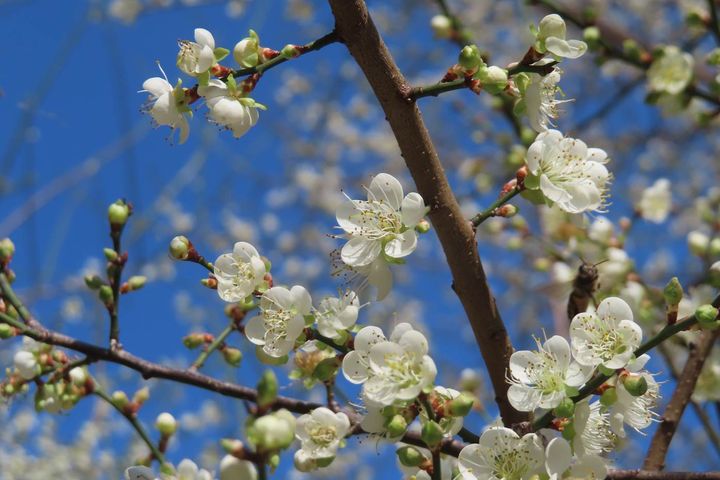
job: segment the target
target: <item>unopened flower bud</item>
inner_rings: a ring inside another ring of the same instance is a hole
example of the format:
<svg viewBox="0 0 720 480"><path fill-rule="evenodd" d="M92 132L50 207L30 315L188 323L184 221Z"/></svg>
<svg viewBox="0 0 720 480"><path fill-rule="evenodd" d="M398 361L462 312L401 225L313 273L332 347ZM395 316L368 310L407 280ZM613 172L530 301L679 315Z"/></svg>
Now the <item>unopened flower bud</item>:
<svg viewBox="0 0 720 480"><path fill-rule="evenodd" d="M391 438L392 437L398 437L403 435L407 429L408 426L407 421L402 415L396 413L386 424L386 428Z"/></svg>
<svg viewBox="0 0 720 480"><path fill-rule="evenodd" d="M590 49L596 49L600 44L600 36L601 38L600 30L595 26L591 26L583 29L583 38L586 43Z"/></svg>
<svg viewBox="0 0 720 480"><path fill-rule="evenodd" d="M663 293L665 301L668 306L677 306L683 298L683 289L677 277L673 277L667 284L664 288Z"/></svg>
<svg viewBox="0 0 720 480"><path fill-rule="evenodd" d="M450 18L444 15L439 14L432 17L430 22L433 33L436 38L445 39L450 38L453 30L452 22Z"/></svg>
<svg viewBox="0 0 720 480"><path fill-rule="evenodd" d="M253 30L249 30L249 37L244 38L236 44L233 50L233 57L239 65L245 68L255 67L260 63L261 59L259 40L258 35Z"/></svg>
<svg viewBox="0 0 720 480"><path fill-rule="evenodd" d="M431 226L429 222L427 220L423 219L417 223L415 229L417 232L422 234L426 233L430 230Z"/></svg>
<svg viewBox="0 0 720 480"><path fill-rule="evenodd" d="M633 396L638 397L643 395L647 392L648 388L648 384L646 379L644 375L629 374L623 377L621 377L623 385L628 392Z"/></svg>
<svg viewBox="0 0 720 480"><path fill-rule="evenodd" d="M201 279L200 283L204 286L210 289L217 289L218 282L217 279L213 278L203 278L205 279Z"/></svg>
<svg viewBox="0 0 720 480"><path fill-rule="evenodd" d="M182 341L186 348L190 349L194 349L205 343L205 335L201 333L193 333L184 337Z"/></svg>
<svg viewBox="0 0 720 480"><path fill-rule="evenodd" d="M508 82L508 75L506 70L497 66L491 66L483 70L479 77L483 84L484 89L489 93L496 94L504 90Z"/></svg>
<svg viewBox="0 0 720 480"><path fill-rule="evenodd" d="M169 251L171 256L176 259L180 260L184 260L188 258L189 251L191 247L190 241L184 236L175 236L171 241L169 247Z"/></svg>
<svg viewBox="0 0 720 480"><path fill-rule="evenodd" d="M448 410L450 414L455 417L463 417L467 415L471 410L473 406L476 398L472 395L464 392L458 396L448 402Z"/></svg>
<svg viewBox="0 0 720 480"><path fill-rule="evenodd" d="M601 404L606 407L610 407L616 403L618 399L616 388L612 387L606 389L602 394L600 398Z"/></svg>
<svg viewBox="0 0 720 480"><path fill-rule="evenodd" d="M158 431L164 436L171 436L176 432L177 428L177 423L175 418L169 412L164 412L159 414L156 420L155 425Z"/></svg>
<svg viewBox="0 0 720 480"><path fill-rule="evenodd" d="M0 323L0 339L6 339L15 336L15 331L13 327L9 325L4 323Z"/></svg>
<svg viewBox="0 0 720 480"><path fill-rule="evenodd" d="M133 276L128 279L127 283L128 285L130 290L133 291L141 289L145 284L147 280L147 277L143 276Z"/></svg>
<svg viewBox="0 0 720 480"><path fill-rule="evenodd" d="M221 447L228 453L233 455L237 457L243 455L244 451L244 446L243 442L238 439L228 438L222 438L220 442Z"/></svg>
<svg viewBox="0 0 720 480"><path fill-rule="evenodd" d="M293 442L295 433L295 419L288 411L283 409L256 419L248 429L248 437L257 446L258 450L265 451L272 451L286 448Z"/></svg>
<svg viewBox="0 0 720 480"><path fill-rule="evenodd" d="M84 367L76 367L71 369L68 373L69 377L71 381L74 385L80 386L85 384L88 378L87 373Z"/></svg>
<svg viewBox="0 0 720 480"><path fill-rule="evenodd" d="M123 200L118 200L109 206L108 211L108 218L111 225L118 227L125 225L126 222L131 213L130 208Z"/></svg>
<svg viewBox="0 0 720 480"><path fill-rule="evenodd" d="M501 217L508 218L515 216L519 212L519 208L514 205L508 204L509 205L504 205L500 207L496 210L496 215Z"/></svg>
<svg viewBox="0 0 720 480"><path fill-rule="evenodd" d="M117 390L110 396L113 402L118 408L123 409L129 402L127 395L122 390Z"/></svg>
<svg viewBox="0 0 720 480"><path fill-rule="evenodd" d="M118 254L114 249L110 248L103 248L103 253L106 259L110 262L114 262L118 258Z"/></svg>
<svg viewBox="0 0 720 480"><path fill-rule="evenodd" d="M281 51L281 55L286 58L293 58L298 57L301 53L301 52L296 45L288 44L283 47Z"/></svg>
<svg viewBox="0 0 720 480"><path fill-rule="evenodd" d="M707 56L707 63L712 66L716 66L720 65L720 48L716 48L710 52Z"/></svg>
<svg viewBox="0 0 720 480"><path fill-rule="evenodd" d="M242 353L239 349L232 347L226 347L221 350L222 355L224 360L230 365L236 367L240 365L242 360Z"/></svg>
<svg viewBox="0 0 720 480"><path fill-rule="evenodd" d="M715 257L720 256L720 237L716 237L711 240L711 241L709 245L709 252L710 256Z"/></svg>
<svg viewBox="0 0 720 480"><path fill-rule="evenodd" d="M717 328L719 324L718 320L718 316L719 310L713 306L709 304L705 304L698 307L695 312L695 317L702 328L713 329Z"/></svg>
<svg viewBox="0 0 720 480"><path fill-rule="evenodd" d="M466 391L474 391L482 385L482 380L480 376L477 371L470 368L466 368L461 371L460 375L459 384L460 389Z"/></svg>
<svg viewBox="0 0 720 480"><path fill-rule="evenodd" d="M257 480L258 476L257 470L254 464L248 461L239 459L231 455L226 455L221 459L219 470L220 480Z"/></svg>
<svg viewBox="0 0 720 480"><path fill-rule="evenodd" d="M688 246L690 251L695 255L700 256L704 256L707 252L710 242L709 237L705 234L699 231L695 230L690 232L687 237Z"/></svg>
<svg viewBox="0 0 720 480"><path fill-rule="evenodd" d="M137 404L141 405L147 401L150 397L150 392L148 387L143 387L136 392L133 397L133 402L137 403Z"/></svg>
<svg viewBox="0 0 720 480"><path fill-rule="evenodd" d="M685 20L689 27L706 29L706 28L704 15L702 11L697 9L694 9L687 13Z"/></svg>
<svg viewBox="0 0 720 480"><path fill-rule="evenodd" d="M5 264L10 262L15 252L15 247L13 243L10 238L4 238L0 240L0 263Z"/></svg>
<svg viewBox="0 0 720 480"><path fill-rule="evenodd" d="M549 14L540 21L538 26L537 39L540 40L544 40L549 37L565 38L566 34L566 26L565 22L559 14Z"/></svg>
<svg viewBox="0 0 720 480"><path fill-rule="evenodd" d="M435 421L429 420L422 426L421 435L422 440L429 446L433 447L442 441L444 432L441 426Z"/></svg>
<svg viewBox="0 0 720 480"><path fill-rule="evenodd" d="M407 467L416 467L426 462L427 458L416 448L411 446L404 446L396 450L396 453L401 464Z"/></svg>
<svg viewBox="0 0 720 480"><path fill-rule="evenodd" d="M267 369L263 374L257 386L258 394L257 399L257 403L259 407L263 408L273 403L277 397L278 391L278 382L275 373L271 370Z"/></svg>
<svg viewBox="0 0 720 480"><path fill-rule="evenodd" d="M641 46L640 48L639 44L633 39L628 38L623 41L622 45L623 47L623 51L627 57L635 61L639 61L641 57L642 53Z"/></svg>
<svg viewBox="0 0 720 480"><path fill-rule="evenodd" d="M108 285L102 285L98 291L98 296L101 301L106 305L112 305L113 301L113 293L112 288Z"/></svg>
<svg viewBox="0 0 720 480"><path fill-rule="evenodd" d="M464 69L472 71L479 67L485 65L481 57L478 47L475 45L469 45L464 47L461 51L459 55L458 62Z"/></svg>
<svg viewBox="0 0 720 480"><path fill-rule="evenodd" d="M86 275L84 278L85 283L88 288L92 290L95 290L101 287L104 283L104 281L97 275Z"/></svg>
<svg viewBox="0 0 720 480"><path fill-rule="evenodd" d="M560 403L553 411L554 415L557 417L565 418L569 418L573 416L575 409L575 404L572 399L565 397Z"/></svg>

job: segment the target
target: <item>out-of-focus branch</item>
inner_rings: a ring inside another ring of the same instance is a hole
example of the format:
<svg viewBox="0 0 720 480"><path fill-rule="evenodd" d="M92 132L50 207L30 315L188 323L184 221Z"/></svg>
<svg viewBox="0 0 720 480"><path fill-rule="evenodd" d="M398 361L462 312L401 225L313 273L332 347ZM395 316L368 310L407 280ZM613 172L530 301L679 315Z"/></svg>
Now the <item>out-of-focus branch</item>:
<svg viewBox="0 0 720 480"><path fill-rule="evenodd" d="M676 388L665 411L661 422L652 439L643 467L647 470L661 470L664 465L666 455L673 437L678 427L680 420L694 390L705 361L718 337L720 330L703 332L697 344L690 352L688 359L682 372Z"/></svg>
<svg viewBox="0 0 720 480"><path fill-rule="evenodd" d="M419 192L430 207L429 216L436 230L453 277L453 287L463 305L488 370L503 421L509 425L527 420L527 414L515 411L508 402L506 372L513 349L508 334L495 304L478 251L472 226L464 217L449 184L436 150L416 104L409 98L411 89L396 64L374 25L363 0L329 0L336 22L336 31L366 76L385 114Z"/></svg>
<svg viewBox="0 0 720 480"><path fill-rule="evenodd" d="M610 470L606 479L609 480L720 480L720 472L669 472L651 471L635 469L636 470Z"/></svg>

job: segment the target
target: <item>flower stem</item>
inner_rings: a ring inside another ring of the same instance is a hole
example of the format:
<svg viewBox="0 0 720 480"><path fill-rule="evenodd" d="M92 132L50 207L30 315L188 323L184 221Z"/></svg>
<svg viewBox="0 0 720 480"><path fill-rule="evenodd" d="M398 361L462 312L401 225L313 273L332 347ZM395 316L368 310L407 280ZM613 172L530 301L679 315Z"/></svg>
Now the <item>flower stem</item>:
<svg viewBox="0 0 720 480"><path fill-rule="evenodd" d="M503 205L509 201L522 191L522 188L516 187L511 190L505 194L500 196L497 200L486 209L474 216L471 220L474 227L478 227L484 221L491 217L496 216L496 211L499 207Z"/></svg>
<svg viewBox="0 0 720 480"><path fill-rule="evenodd" d="M31 317L30 313L20 300L15 294L12 288L5 272L0 269L0 289L2 296L8 300L18 313L20 317L25 323L29 323Z"/></svg>
<svg viewBox="0 0 720 480"><path fill-rule="evenodd" d="M162 464L166 462L164 456L151 440L143 427L134 415L128 414L115 404L111 398L101 389L97 386L97 382L95 382L96 386L93 393L104 400L114 408L125 418L126 418L131 425L151 451L153 458L157 460Z"/></svg>
<svg viewBox="0 0 720 480"><path fill-rule="evenodd" d="M112 294L113 300L112 305L107 308L110 316L110 326L109 341L111 348L117 348L119 340L119 312L120 290L121 276L124 265L124 261L122 260L121 243L122 228L111 228L111 236L113 244L113 249L117 255L118 261L114 262L114 269L109 279L112 290Z"/></svg>
<svg viewBox="0 0 720 480"><path fill-rule="evenodd" d="M232 71L233 77L239 77L254 74L256 73L261 74L270 69L291 59L280 54L278 56L266 62L256 66ZM333 31L316 40L301 46L297 49L300 51L300 56L310 52L318 50L330 44L338 42L339 40L337 33L333 29Z"/></svg>
<svg viewBox="0 0 720 480"><path fill-rule="evenodd" d="M204 364L210 355L223 344L225 340L235 328L235 322L231 321L227 327L223 330L197 358L193 363L190 368L193 370L197 370L201 368Z"/></svg>

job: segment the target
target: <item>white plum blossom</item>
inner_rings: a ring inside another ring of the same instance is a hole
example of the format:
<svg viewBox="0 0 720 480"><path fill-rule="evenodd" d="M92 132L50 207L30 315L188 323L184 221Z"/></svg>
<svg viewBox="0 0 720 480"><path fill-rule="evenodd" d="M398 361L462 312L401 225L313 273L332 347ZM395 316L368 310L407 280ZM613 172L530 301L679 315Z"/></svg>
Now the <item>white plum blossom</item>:
<svg viewBox="0 0 720 480"><path fill-rule="evenodd" d="M391 291L393 283L393 278L392 273L387 262L383 256L378 256L373 262L368 265L357 267L348 267L367 279L367 283L375 288L377 292L376 297L378 301L383 300Z"/></svg>
<svg viewBox="0 0 720 480"><path fill-rule="evenodd" d="M560 81L562 72L559 68L555 68L552 72L544 76L534 73L529 74L530 83L524 91L523 98L526 114L530 122L531 127L538 132L543 132L548 129L548 125L553 125L552 121L558 117L560 112L559 106L573 100L559 100L555 97L562 92L558 84Z"/></svg>
<svg viewBox="0 0 720 480"><path fill-rule="evenodd" d="M561 209L570 213L580 213L588 211L600 211L603 207L610 175L605 165L608 159L605 151L598 148L589 148L581 140L565 137L558 130L548 130L539 134L526 153L526 162L529 173L525 180L525 187L531 190L540 190L547 201L553 202Z"/></svg>
<svg viewBox="0 0 720 480"><path fill-rule="evenodd" d="M19 375L25 380L29 380L35 377L41 373L41 368L35 356L32 352L24 350L19 350L14 356L13 360L14 366Z"/></svg>
<svg viewBox="0 0 720 480"><path fill-rule="evenodd" d="M261 314L249 320L245 329L245 334L251 342L262 347L263 352L274 358L280 358L289 353L294 347L296 341L305 327L305 316L310 314L312 306L311 296L304 287L296 285L289 290L283 287L272 287L263 294L260 300L260 306Z"/></svg>
<svg viewBox="0 0 720 480"><path fill-rule="evenodd" d="M593 479L600 480L605 478L607 474L607 466L602 457L595 455L588 455L577 457L573 457L571 446L564 438L556 437L549 441L545 453L545 467L550 480L557 480L564 479L569 480L578 479Z"/></svg>
<svg viewBox="0 0 720 480"><path fill-rule="evenodd" d="M193 77L196 77L208 71L216 62L214 50L215 50L215 41L213 36L208 30L201 28L194 29L194 36L195 42L187 40L180 40L178 44L180 48L177 58L177 66L180 70Z"/></svg>
<svg viewBox="0 0 720 480"><path fill-rule="evenodd" d="M693 78L694 59L692 55L681 50L676 46L671 45L664 48L660 57L655 59L647 71L649 87L651 91L662 92L672 95L680 94L688 85Z"/></svg>
<svg viewBox="0 0 720 480"><path fill-rule="evenodd" d="M257 480L258 474L256 466L250 461L239 459L231 455L225 455L221 460L219 470L220 480Z"/></svg>
<svg viewBox="0 0 720 480"><path fill-rule="evenodd" d="M601 365L608 369L617 369L625 367L634 357L634 352L640 345L642 338L642 330L633 320L633 314L629 305L623 300L617 297L608 297L600 303L596 312L585 312L577 314L571 322L570 332L573 355L577 362L583 365L594 367Z"/></svg>
<svg viewBox="0 0 720 480"><path fill-rule="evenodd" d="M179 143L182 144L186 141L189 135L189 125L186 115L191 116L192 112L185 102L185 95L184 90L181 86L181 81L174 87L169 83L162 68L160 68L164 78L154 77L148 79L143 82L143 88L139 93L146 92L149 94L147 102L143 105L142 109L150 115L157 126L169 126L173 132L178 128L180 132L179 137Z"/></svg>
<svg viewBox="0 0 720 480"><path fill-rule="evenodd" d="M349 199L338 207L336 214L339 227L345 231L345 237L350 240L342 247L341 254L342 261L352 267L363 267L371 264L382 255L394 260L402 258L412 253L417 246L417 235L415 228L426 213L427 209L421 196L416 191L403 196L403 189L397 178L385 173L380 173L374 177L368 189L368 201Z"/></svg>
<svg viewBox="0 0 720 480"><path fill-rule="evenodd" d="M579 388L591 377L593 371L592 367L583 366L572 360L571 347L563 337L555 335L542 344L536 339L537 351L518 351L513 353L510 359L510 372L508 398L512 406L518 411L531 412L538 408L551 409L556 407L568 396L566 387Z"/></svg>
<svg viewBox="0 0 720 480"><path fill-rule="evenodd" d="M252 127L257 123L259 116L258 109L266 108L252 99L236 84L231 74L225 82L215 79L211 79L207 86L199 86L198 93L204 98L209 111L209 119L219 125L232 131L235 138L240 138Z"/></svg>
<svg viewBox="0 0 720 480"><path fill-rule="evenodd" d="M575 411L573 419L574 435L572 442L574 454L580 457L591 455L601 455L612 451L618 439L611 426L609 415L606 411L601 411L601 406L599 402L591 404L587 400L576 403Z"/></svg>
<svg viewBox="0 0 720 480"><path fill-rule="evenodd" d="M177 466L175 478L177 480L213 480L213 476L206 469L199 469L197 465L192 460L184 459Z"/></svg>
<svg viewBox="0 0 720 480"><path fill-rule="evenodd" d="M353 326L357 320L360 306L357 294L354 291L350 290L337 297L327 297L322 300L319 307L315 312L318 330L323 335L329 338L341 338L345 332Z"/></svg>
<svg viewBox="0 0 720 480"><path fill-rule="evenodd" d="M246 242L236 242L233 248L233 252L220 255L216 260L213 268L214 274L218 282L217 291L220 298L228 302L239 302L244 300L259 288L265 284L266 265L254 246Z"/></svg>
<svg viewBox="0 0 720 480"><path fill-rule="evenodd" d="M551 14L546 16L540 21L537 33L535 47L538 52L543 53L548 52L556 57L573 59L578 58L584 54L587 50L587 44L579 40L566 40L566 24L562 17L556 14Z"/></svg>
<svg viewBox="0 0 720 480"><path fill-rule="evenodd" d="M309 414L302 415L297 420L296 437L301 443L301 449L295 453L295 462L306 466L320 460L330 460L335 457L338 448L342 446L345 436L349 433L350 423L348 416L341 412L336 413L326 407L318 407Z"/></svg>
<svg viewBox="0 0 720 480"><path fill-rule="evenodd" d="M143 466L133 466L126 469L124 473L125 480L156 480L156 476L153 470L147 467Z"/></svg>
<svg viewBox="0 0 720 480"><path fill-rule="evenodd" d="M426 338L407 323L400 323L395 328L388 341L380 328L371 326L363 328L357 335L354 343L355 349L344 357L342 366L345 377L353 383L363 383L363 395L371 402L382 405L390 405L397 401L406 402L415 399L422 390L431 386L438 371L432 359L427 355L428 345Z"/></svg>
<svg viewBox="0 0 720 480"><path fill-rule="evenodd" d="M470 444L463 448L458 457L458 463L460 474L455 480L526 480L541 471L544 461L544 450L538 436L531 433L525 435L521 438L515 431L504 427L491 427L484 431L477 444Z"/></svg>
<svg viewBox="0 0 720 480"><path fill-rule="evenodd" d="M669 214L672 206L672 200L671 183L667 178L662 178L655 181L653 185L645 189L638 204L638 211L643 218L654 223L661 223L665 221Z"/></svg>

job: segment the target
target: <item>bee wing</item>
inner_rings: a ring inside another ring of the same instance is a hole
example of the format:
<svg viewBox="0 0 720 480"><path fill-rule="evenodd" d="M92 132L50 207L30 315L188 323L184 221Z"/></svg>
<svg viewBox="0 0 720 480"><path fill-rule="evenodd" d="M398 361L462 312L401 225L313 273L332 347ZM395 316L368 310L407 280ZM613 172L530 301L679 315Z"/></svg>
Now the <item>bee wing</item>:
<svg viewBox="0 0 720 480"><path fill-rule="evenodd" d="M556 300L567 301L568 298L573 289L573 279L562 282L549 282L541 285L535 288L535 292L541 293L551 299Z"/></svg>

